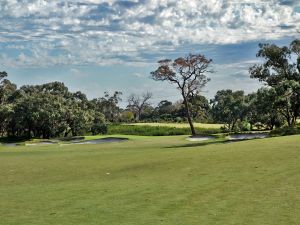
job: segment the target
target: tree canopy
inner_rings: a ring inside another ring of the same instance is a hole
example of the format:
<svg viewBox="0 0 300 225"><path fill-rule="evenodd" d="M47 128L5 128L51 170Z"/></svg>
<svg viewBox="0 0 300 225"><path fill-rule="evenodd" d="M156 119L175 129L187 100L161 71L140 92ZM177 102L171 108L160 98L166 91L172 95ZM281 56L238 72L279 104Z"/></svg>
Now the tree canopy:
<svg viewBox="0 0 300 225"><path fill-rule="evenodd" d="M210 79L206 77L206 73L213 72L209 69L212 62L212 59L207 59L204 55L198 54L190 54L186 57L181 57L174 60L166 59L158 61L159 66L155 71L151 72L152 79L159 81L167 81L175 85L179 90L182 96L185 107L186 116L190 125L191 131L194 136L196 133L193 124L189 104L188 100L190 96L197 95Z"/></svg>
<svg viewBox="0 0 300 225"><path fill-rule="evenodd" d="M248 94L241 90L218 90L211 101L201 94L202 90L210 80L206 75L212 72L211 65L213 61L200 54L192 54L172 60L166 59L158 61L158 67L151 74L151 78L157 81L165 81L174 85L180 92L182 99L172 103L166 99L162 100L155 105L151 102L152 93L146 92L140 95L134 93L127 96L127 105L124 109L119 106L122 99L122 92L118 91L111 93L105 92L103 96L89 100L85 94L79 91L72 92L61 82L52 82L39 85L25 85L18 87L8 79L8 74L4 71L0 73L0 136L7 136L47 138L73 136L88 134L101 134L106 133L108 124L115 123L128 123L140 121L149 122L189 122L192 135L196 134L193 121L201 122L224 123L226 131L238 131L242 129L258 129L272 129L287 125L293 128L300 114L300 40L296 39L287 46L278 46L274 44L259 44L259 50L256 56L261 59L260 63L256 64L249 68L250 77L263 83L266 86Z"/></svg>
<svg viewBox="0 0 300 225"><path fill-rule="evenodd" d="M280 47L274 44L260 44L259 47L260 48L256 56L264 60L262 64L256 64L249 69L251 78L255 78L262 82L266 85L270 87L276 94L276 98L274 101L274 106L281 115L285 118L288 125L290 126L294 124L296 120L300 113L300 55L299 51L300 47L300 41L296 39L288 46Z"/></svg>

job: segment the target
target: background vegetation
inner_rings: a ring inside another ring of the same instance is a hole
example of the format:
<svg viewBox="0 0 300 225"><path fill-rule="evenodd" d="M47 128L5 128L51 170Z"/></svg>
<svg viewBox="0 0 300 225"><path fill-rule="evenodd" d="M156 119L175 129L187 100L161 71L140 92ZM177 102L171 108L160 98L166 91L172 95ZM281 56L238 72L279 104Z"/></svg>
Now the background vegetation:
<svg viewBox="0 0 300 225"><path fill-rule="evenodd" d="M151 124L152 125L146 123L146 125L141 124L135 125L128 125L124 124L118 125L110 125L108 128L108 134L121 134L132 135L153 136L159 136L180 135L186 135L190 134L190 129L188 125L189 124L180 124L176 126L172 126L172 124L167 124L169 125L164 124L158 125L157 123ZM208 127L205 128L199 127L194 128L196 129L197 133L206 135L209 134L213 134L220 133L221 129L220 128Z"/></svg>
<svg viewBox="0 0 300 225"><path fill-rule="evenodd" d="M154 106L150 104L152 94L147 92L139 96L132 93L127 100L129 105L124 109L118 107L123 93L117 91L112 94L106 93L102 97L89 100L83 92L70 92L64 84L59 82L54 82L38 85L24 85L19 88L7 78L7 72L0 72L0 136L16 138L44 138L63 137L92 134L118 133L122 134L153 135L174 135L187 134L188 129L170 126L149 127L145 125L137 127L119 124L139 122L184 123L188 122L192 133L209 134L215 132L219 132L218 128L194 127L194 122L223 124L222 131L234 132L265 129L270 130L287 126L276 133L280 134L284 130L291 129L291 132L284 131L283 133L297 133L299 129L295 128L300 112L300 40L295 40L288 46L279 47L273 44L260 44L257 55L261 60L261 64L253 65L249 70L251 78L257 79L266 85L262 88L250 94L245 94L243 90L221 90L217 92L213 99L209 100L202 96L200 90L209 80L204 74L210 72L211 60L202 55L191 55L179 58L173 61L168 59L159 61L159 67L150 74L155 80L168 81L176 85L181 92L183 100L173 103L165 99Z"/></svg>

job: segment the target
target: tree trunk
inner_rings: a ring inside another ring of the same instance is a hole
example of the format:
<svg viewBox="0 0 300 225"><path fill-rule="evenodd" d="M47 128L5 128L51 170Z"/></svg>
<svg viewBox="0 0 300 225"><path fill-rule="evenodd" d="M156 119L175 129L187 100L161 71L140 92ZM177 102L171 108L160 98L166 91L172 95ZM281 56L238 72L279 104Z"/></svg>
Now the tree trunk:
<svg viewBox="0 0 300 225"><path fill-rule="evenodd" d="M69 131L65 131L64 136L65 137L67 137L70 133L72 130L72 129L67 130Z"/></svg>
<svg viewBox="0 0 300 225"><path fill-rule="evenodd" d="M288 105L289 105L289 100L290 99L286 98L286 116L287 122L289 127L291 127L292 123L291 125L291 117Z"/></svg>
<svg viewBox="0 0 300 225"><path fill-rule="evenodd" d="M286 119L289 127L291 127L291 123L290 116L288 110L287 111Z"/></svg>
<svg viewBox="0 0 300 225"><path fill-rule="evenodd" d="M183 95L185 94L182 94L183 96L185 108L187 118L190 126L191 132L193 136L196 135L195 129L191 118L189 109L187 100L185 96Z"/></svg>
<svg viewBox="0 0 300 225"><path fill-rule="evenodd" d="M140 114L141 114L139 110L136 115L135 121L138 122L139 122L140 118Z"/></svg>
<svg viewBox="0 0 300 225"><path fill-rule="evenodd" d="M237 121L237 119L234 119L232 123L231 131L234 131Z"/></svg>

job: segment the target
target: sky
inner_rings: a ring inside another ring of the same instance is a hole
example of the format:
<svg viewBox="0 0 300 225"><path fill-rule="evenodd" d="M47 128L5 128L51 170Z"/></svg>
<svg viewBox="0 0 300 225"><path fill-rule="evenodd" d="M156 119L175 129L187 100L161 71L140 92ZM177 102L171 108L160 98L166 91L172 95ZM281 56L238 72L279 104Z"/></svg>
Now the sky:
<svg viewBox="0 0 300 225"><path fill-rule="evenodd" d="M73 91L82 91L90 98L103 96L103 91L123 91L123 103L125 106L127 96L132 93L141 94L148 91L153 93L153 105L164 99L175 101L180 99L179 93L174 86L167 83L150 80L150 72L156 69L158 60L167 58L174 59L191 53L202 54L213 60L213 67L214 73L206 74L212 79L203 90L203 94L208 98L212 98L217 90L224 89L243 90L247 93L254 91L261 86L259 82L249 78L248 68L259 61L255 56L258 50L258 43L274 43L280 45L288 45L294 38L300 38L300 0L160 0L0 0L0 71L8 71L9 79L19 86L26 84L38 84L54 81L64 82Z"/></svg>

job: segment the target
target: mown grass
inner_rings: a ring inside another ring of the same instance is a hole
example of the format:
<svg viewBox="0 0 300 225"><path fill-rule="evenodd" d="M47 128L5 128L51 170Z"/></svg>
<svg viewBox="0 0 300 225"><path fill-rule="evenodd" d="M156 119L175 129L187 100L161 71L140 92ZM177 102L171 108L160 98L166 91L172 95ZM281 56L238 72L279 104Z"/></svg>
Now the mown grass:
<svg viewBox="0 0 300 225"><path fill-rule="evenodd" d="M40 146L0 147L0 225L51 225L55 224L72 225L128 224L132 225L151 224L176 225L221 224L258 225L265 224L280 225L299 224L300 218L300 163L300 135L235 142L227 144L210 142L190 143L184 139L188 136L156 137L128 136L130 140L124 143L111 143L95 145Z"/></svg>
<svg viewBox="0 0 300 225"><path fill-rule="evenodd" d="M186 127L182 126L183 127L163 126L164 125L155 126L154 124L150 125L150 124L145 125L139 124L141 125L127 125L125 124L117 125L112 124L108 126L108 134L117 134L132 135L153 136L161 136L182 135L187 135L191 133L190 127ZM208 127L195 127L197 134L212 134L219 133L221 132L220 128Z"/></svg>

